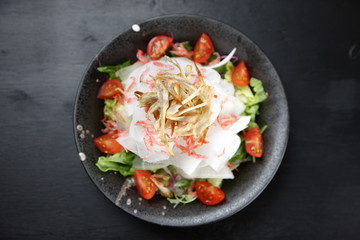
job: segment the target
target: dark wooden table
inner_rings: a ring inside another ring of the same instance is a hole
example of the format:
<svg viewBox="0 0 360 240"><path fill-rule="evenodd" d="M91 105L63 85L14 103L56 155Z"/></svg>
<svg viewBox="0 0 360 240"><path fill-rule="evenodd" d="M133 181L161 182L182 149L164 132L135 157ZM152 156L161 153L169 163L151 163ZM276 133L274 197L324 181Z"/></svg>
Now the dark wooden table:
<svg viewBox="0 0 360 240"><path fill-rule="evenodd" d="M0 239L244 239L358 239L360 231L360 9L358 1L261 1L257 0L237 1L188 1L184 0L122 1L40 1L19 1L1 0L0 5L0 179ZM87 64L100 49L119 32L151 17L175 13L197 14L214 18L231 25L243 32L260 46L272 61L281 77L288 98L291 118L289 144L282 164L272 182L256 200L243 210L230 218L208 225L190 228L177 228L163 227L142 221L129 215L116 207L99 192L83 169L75 148L72 125L73 106L77 87Z"/></svg>

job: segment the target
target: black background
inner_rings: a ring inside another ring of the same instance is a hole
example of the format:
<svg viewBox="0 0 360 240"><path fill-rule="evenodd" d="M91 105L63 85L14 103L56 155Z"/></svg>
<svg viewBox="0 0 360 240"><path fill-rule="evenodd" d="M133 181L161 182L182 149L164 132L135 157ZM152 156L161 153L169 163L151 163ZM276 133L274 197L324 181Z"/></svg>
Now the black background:
<svg viewBox="0 0 360 240"><path fill-rule="evenodd" d="M222 239L358 239L360 231L360 9L358 1L261 1L257 0L237 1L187 1L183 0L123 1L98 0L88 1L2 1L0 3L0 233L0 239ZM142 221L120 210L103 196L92 183L82 166L75 147L72 125L73 106L76 90L86 66L99 50L118 33L151 17L175 13L182 13L208 16L232 25L258 44L274 64L282 81L288 98L290 113L290 135L288 147L282 163L275 177L262 194L245 209L229 218L215 223L198 227L186 228L163 227Z"/></svg>

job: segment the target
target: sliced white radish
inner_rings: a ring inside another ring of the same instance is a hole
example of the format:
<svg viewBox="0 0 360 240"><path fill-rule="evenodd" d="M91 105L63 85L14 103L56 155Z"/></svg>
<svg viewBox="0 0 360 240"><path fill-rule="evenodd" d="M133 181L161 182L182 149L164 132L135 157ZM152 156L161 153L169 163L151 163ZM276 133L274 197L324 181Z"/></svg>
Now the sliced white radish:
<svg viewBox="0 0 360 240"><path fill-rule="evenodd" d="M116 72L115 75L119 77L122 81L124 86L127 83L125 82L129 80L128 79L131 73L136 69L144 65L140 62L135 62L135 63L127 67L121 69Z"/></svg>
<svg viewBox="0 0 360 240"><path fill-rule="evenodd" d="M232 172L229 168L228 166L225 166L218 171L216 171L212 168L210 166L206 166L204 167L200 167L195 170L192 174L186 174L181 168L177 168L178 172L182 175L187 178L212 178L229 179L233 179L234 177L233 173Z"/></svg>
<svg viewBox="0 0 360 240"><path fill-rule="evenodd" d="M238 133L243 130L246 129L250 121L251 117L252 116L240 116L238 120L233 124L230 127L229 125L228 131L230 131L234 133Z"/></svg>
<svg viewBox="0 0 360 240"><path fill-rule="evenodd" d="M218 171L224 167L229 159L234 155L236 151L239 147L241 141L238 135L232 132L223 130L219 127L213 125L209 130L207 140L208 138L208 143L204 145L194 152L199 154L208 156L203 161L205 162L216 171Z"/></svg>
<svg viewBox="0 0 360 240"><path fill-rule="evenodd" d="M237 98L233 96L226 96L226 97L223 101L221 107L222 108L219 114L220 115L227 115L234 114L237 116L239 116L245 109L245 105Z"/></svg>
<svg viewBox="0 0 360 240"><path fill-rule="evenodd" d="M154 123L155 119L151 116L147 116L144 108L140 108L138 101L125 102L125 107L128 114L131 118L131 123L127 135L119 137L117 141L127 149L135 153L142 159L141 168L147 169L163 167L172 165L179 169L180 173L192 178L233 178L233 174L227 165L227 161L231 158L238 148L240 144L240 139L236 134L246 127L251 118L239 116L245 109L244 104L233 96L234 92L234 87L229 83L223 81L218 73L214 70L208 67L204 67L197 65L202 73L204 81L208 85L213 87L215 95L210 106L211 112L210 123L214 123L209 128L205 144L188 152L181 150L178 146L186 146L185 140L181 137L169 141L169 147L173 152L175 156L170 156L169 151L160 140L149 139L149 132L156 138L157 134L151 131L151 127ZM134 98L134 91L148 92L153 90L150 85L151 81L158 74L165 72L169 72L174 74L178 74L179 70L172 67L171 63L165 58L142 65L140 64L129 73L125 72L119 72L119 75L128 76L124 82L125 96L127 99ZM194 63L190 60L185 58L176 58L176 60L184 71L184 74L188 76L188 81L194 83L199 80ZM233 121L225 127L217 122L218 116L234 116ZM167 136L171 136L171 129L166 129ZM235 48L228 58L230 59L235 52ZM191 71L187 68L188 64L192 66ZM148 122L150 129L145 127Z"/></svg>

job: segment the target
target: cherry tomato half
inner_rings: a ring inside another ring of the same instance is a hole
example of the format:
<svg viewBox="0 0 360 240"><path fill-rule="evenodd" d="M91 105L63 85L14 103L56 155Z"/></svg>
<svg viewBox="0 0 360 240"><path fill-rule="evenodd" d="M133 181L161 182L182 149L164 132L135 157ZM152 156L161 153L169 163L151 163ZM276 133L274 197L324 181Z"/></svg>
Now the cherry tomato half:
<svg viewBox="0 0 360 240"><path fill-rule="evenodd" d="M263 156L263 139L260 131L258 127L252 127L247 133L246 131L244 139L245 141L245 148L247 153L252 156L259 158Z"/></svg>
<svg viewBox="0 0 360 240"><path fill-rule="evenodd" d="M151 60L156 60L162 57L166 51L170 48L173 43L173 38L166 36L162 35L158 35L151 39L147 46L147 53Z"/></svg>
<svg viewBox="0 0 360 240"><path fill-rule="evenodd" d="M97 96L98 99L109 99L114 98L115 95L122 95L122 93L124 90L124 88L119 79L110 79L103 83L103 84L101 87Z"/></svg>
<svg viewBox="0 0 360 240"><path fill-rule="evenodd" d="M215 205L221 202L225 197L225 195L223 191L219 188L206 181L200 181L195 184L195 186L196 192L198 197L201 202L207 205Z"/></svg>
<svg viewBox="0 0 360 240"><path fill-rule="evenodd" d="M116 141L116 138L119 136L116 134L106 134L94 139L94 142L97 148L102 152L109 154L114 154L119 152L123 149L121 145Z"/></svg>
<svg viewBox="0 0 360 240"><path fill-rule="evenodd" d="M145 170L137 169L134 172L134 178L136 187L143 198L148 200L152 198L155 194L156 190L156 186L151 179L151 173Z"/></svg>
<svg viewBox="0 0 360 240"><path fill-rule="evenodd" d="M249 85L250 81L250 75L244 61L241 61L234 69L232 75L232 81L234 85L245 86Z"/></svg>
<svg viewBox="0 0 360 240"><path fill-rule="evenodd" d="M194 62L201 63L205 63L209 58L212 54L213 48L213 44L210 38L207 34L203 33L202 33L200 37L196 43L194 50Z"/></svg>

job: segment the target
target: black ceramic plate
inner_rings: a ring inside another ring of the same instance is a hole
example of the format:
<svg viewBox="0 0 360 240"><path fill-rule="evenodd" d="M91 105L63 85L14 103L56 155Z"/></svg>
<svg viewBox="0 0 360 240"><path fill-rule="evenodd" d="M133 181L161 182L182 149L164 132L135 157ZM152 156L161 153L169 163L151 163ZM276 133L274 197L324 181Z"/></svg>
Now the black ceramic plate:
<svg viewBox="0 0 360 240"><path fill-rule="evenodd" d="M289 118L287 100L280 80L272 64L259 47L243 34L237 30L225 24L211 19L198 16L166 16L153 19L139 24L141 30L137 32L131 28L117 36L96 55L86 70L79 87L76 99L74 113L74 124L76 144L83 164L90 177L104 195L123 210L141 219L162 225L179 226L192 226L208 223L228 217L238 212L255 199L264 189L271 180L280 164L284 154L288 139ZM246 62L252 76L262 80L269 97L266 102L262 104L259 119L260 124L267 124L268 128L264 135L265 150L264 157L255 164L247 163L241 165L239 173L235 173L235 180L225 180L222 188L226 195L225 201L218 205L210 207L202 204L198 201L184 205L180 204L175 208L164 198L157 196L150 201L142 200L134 187L130 187L122 198L118 197L126 178L118 174L101 172L95 165L98 157L102 154L97 150L92 141L94 137L101 135L101 125L100 120L103 116L103 101L96 99L97 93L101 85L107 78L106 74L100 73L96 70L98 66L115 65L130 59L132 63L136 61L135 55L138 48L145 50L147 44L151 38L159 34L172 36L176 42L189 41L194 44L202 32L207 33L213 41L215 49L222 54L229 53L235 46L237 50L235 55Z"/></svg>

